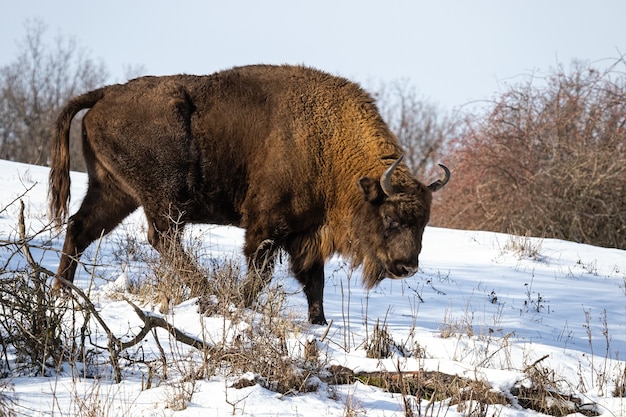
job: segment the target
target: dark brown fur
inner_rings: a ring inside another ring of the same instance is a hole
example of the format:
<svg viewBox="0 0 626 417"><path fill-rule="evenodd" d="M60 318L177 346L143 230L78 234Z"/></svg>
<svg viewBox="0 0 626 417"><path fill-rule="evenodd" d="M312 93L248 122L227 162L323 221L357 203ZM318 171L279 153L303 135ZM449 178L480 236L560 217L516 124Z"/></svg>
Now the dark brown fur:
<svg viewBox="0 0 626 417"><path fill-rule="evenodd" d="M354 266L364 264L364 285L371 288L386 276L402 277L416 272L422 234L429 217L432 190L411 176L403 163L393 173L392 182L397 194L390 197L382 192L379 182L381 175L402 153L401 147L380 116L370 96L354 83L310 68L293 66L253 66L236 68L206 76L141 77L122 85L111 85L72 99L58 118L56 136L53 142L50 181L50 210L57 223L67 218L69 194L69 128L72 119L79 110L90 107L83 120L83 145L89 180L88 190L80 208L69 220L58 276L73 281L77 259L91 242L116 227L127 215L142 205L149 223L149 242L165 254L165 237L172 234L175 220L184 223L207 223L238 226L246 229L244 254L248 257L249 275L260 268L261 285L251 287L254 294L271 275L272 259L277 248L284 248L290 256L292 272L302 284L309 303L309 320L314 323L325 323L322 301L324 284L323 263L336 252L350 258ZM183 252L178 241L174 242L177 250ZM262 268L260 259L269 260Z"/></svg>

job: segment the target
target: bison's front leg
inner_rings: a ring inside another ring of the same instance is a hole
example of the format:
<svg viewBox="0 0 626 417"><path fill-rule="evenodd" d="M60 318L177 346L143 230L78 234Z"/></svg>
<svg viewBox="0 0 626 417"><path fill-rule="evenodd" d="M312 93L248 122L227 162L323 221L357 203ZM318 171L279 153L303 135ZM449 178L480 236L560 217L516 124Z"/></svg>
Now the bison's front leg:
<svg viewBox="0 0 626 417"><path fill-rule="evenodd" d="M324 261L321 255L320 243L315 232L314 234L297 235L288 240L286 249L290 256L291 266L292 271L302 286L308 302L308 316L310 324L315 324L322 325L326 324L323 306L324 276Z"/></svg>
<svg viewBox="0 0 626 417"><path fill-rule="evenodd" d="M314 324L323 325L327 323L325 318L323 306L324 276L324 262L315 262L311 268L297 271L294 272L299 282L303 285L303 289L308 301L308 309L309 323Z"/></svg>

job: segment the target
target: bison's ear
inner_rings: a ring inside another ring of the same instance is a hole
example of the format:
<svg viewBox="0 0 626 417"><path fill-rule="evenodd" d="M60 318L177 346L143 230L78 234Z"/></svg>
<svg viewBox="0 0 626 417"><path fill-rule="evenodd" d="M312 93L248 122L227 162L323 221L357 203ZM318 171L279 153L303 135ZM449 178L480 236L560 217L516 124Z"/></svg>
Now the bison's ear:
<svg viewBox="0 0 626 417"><path fill-rule="evenodd" d="M384 199L384 194L380 185L380 181L367 177L361 177L358 181L358 185L362 192L365 200L371 203L381 203Z"/></svg>

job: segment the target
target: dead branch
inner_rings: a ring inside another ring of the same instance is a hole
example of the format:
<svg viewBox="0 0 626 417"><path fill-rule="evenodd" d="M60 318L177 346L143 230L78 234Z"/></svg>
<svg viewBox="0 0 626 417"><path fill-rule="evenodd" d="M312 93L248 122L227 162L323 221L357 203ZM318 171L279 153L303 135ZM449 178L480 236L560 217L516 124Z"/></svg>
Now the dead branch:
<svg viewBox="0 0 626 417"><path fill-rule="evenodd" d="M34 183L28 188L20 195L18 196L4 207L0 210L0 214L1 214L7 210L7 208L14 204L15 202L19 200L22 204L22 212L23 210L23 203L21 200L25 195L37 185L37 183Z"/></svg>
<svg viewBox="0 0 626 417"><path fill-rule="evenodd" d="M173 336L176 341L193 347L199 350L207 351L211 352L217 348L185 333L173 326L161 317L155 316L151 314L147 314L124 296L124 299L134 310L137 315L141 318L144 323L144 326L138 334L131 340L120 344L122 350L132 346L138 343L151 331L156 327L165 329Z"/></svg>

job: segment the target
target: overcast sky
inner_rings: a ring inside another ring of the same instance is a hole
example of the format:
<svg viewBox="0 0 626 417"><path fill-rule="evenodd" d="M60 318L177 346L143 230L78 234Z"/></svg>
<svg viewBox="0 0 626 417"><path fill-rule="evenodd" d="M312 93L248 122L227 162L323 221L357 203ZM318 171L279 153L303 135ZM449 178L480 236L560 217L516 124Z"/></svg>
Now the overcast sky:
<svg viewBox="0 0 626 417"><path fill-rule="evenodd" d="M452 109L472 101L491 98L508 83L520 82L523 75L547 73L560 64L567 69L575 58L604 68L626 52L626 0L444 0L422 1L321 0L315 1L281 0L236 1L166 0L135 1L131 0L83 1L20 0L4 2L0 14L0 67L14 59L28 19L39 19L48 25L48 34L74 37L92 58L102 59L111 74L111 81L122 82L127 66L142 66L147 73L159 75L178 73L204 74L238 65L257 63L279 63L306 64L368 84L406 78L429 100Z"/></svg>

